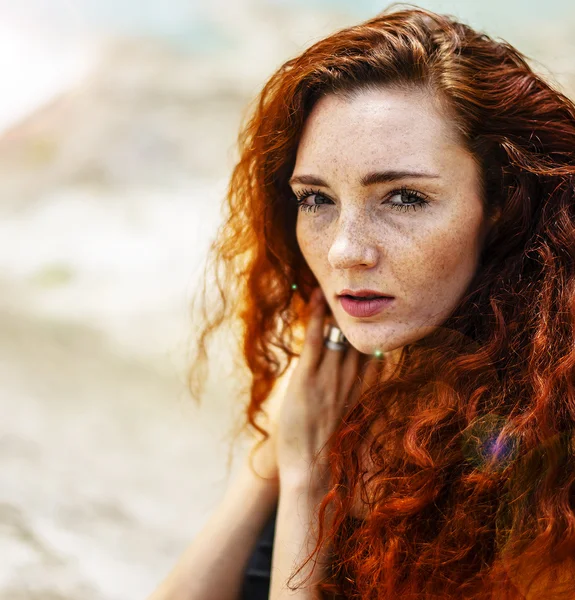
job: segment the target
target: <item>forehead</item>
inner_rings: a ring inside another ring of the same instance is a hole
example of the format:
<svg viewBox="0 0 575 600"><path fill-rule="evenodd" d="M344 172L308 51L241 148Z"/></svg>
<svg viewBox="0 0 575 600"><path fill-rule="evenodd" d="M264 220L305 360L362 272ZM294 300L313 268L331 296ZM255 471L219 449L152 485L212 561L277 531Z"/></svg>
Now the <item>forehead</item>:
<svg viewBox="0 0 575 600"><path fill-rule="evenodd" d="M460 139L452 119L441 109L438 99L426 90L416 88L407 90L384 87L357 92L351 98L330 94L323 97L316 103L306 121L297 150L296 168L315 169L354 168L362 171L384 165L394 168L421 167L423 163L430 167L440 168L448 166L462 154L467 152Z"/></svg>

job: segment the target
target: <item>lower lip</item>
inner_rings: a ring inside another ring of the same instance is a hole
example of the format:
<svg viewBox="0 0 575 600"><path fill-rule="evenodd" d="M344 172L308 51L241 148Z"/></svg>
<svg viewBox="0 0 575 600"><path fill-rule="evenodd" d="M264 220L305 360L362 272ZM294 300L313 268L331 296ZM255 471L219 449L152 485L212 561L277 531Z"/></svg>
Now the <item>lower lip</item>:
<svg viewBox="0 0 575 600"><path fill-rule="evenodd" d="M386 297L369 300L355 300L345 296L341 296L339 299L344 310L350 315L354 317L367 317L375 315L387 307L393 302L394 298Z"/></svg>

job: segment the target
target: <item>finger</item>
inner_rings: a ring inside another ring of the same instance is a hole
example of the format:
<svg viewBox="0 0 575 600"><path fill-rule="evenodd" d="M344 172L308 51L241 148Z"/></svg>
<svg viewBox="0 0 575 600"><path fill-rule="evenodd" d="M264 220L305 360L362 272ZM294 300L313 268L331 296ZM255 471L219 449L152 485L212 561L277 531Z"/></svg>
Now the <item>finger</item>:
<svg viewBox="0 0 575 600"><path fill-rule="evenodd" d="M346 348L340 349L335 349L325 346L326 328L324 325L323 338L323 357L319 369L320 369L329 375L335 380L339 379L339 371L344 358L349 350L350 346L348 344Z"/></svg>
<svg viewBox="0 0 575 600"><path fill-rule="evenodd" d="M351 391L357 380L360 358L360 354L358 350L352 347L347 352L342 364L340 381L341 397L345 411L349 410L356 402L360 395L352 395Z"/></svg>
<svg viewBox="0 0 575 600"><path fill-rule="evenodd" d="M299 362L305 369L315 370L322 356L324 339L323 335L323 331L325 312L325 302L321 294L320 288L316 288L312 294L311 303L312 308L307 327L302 351Z"/></svg>

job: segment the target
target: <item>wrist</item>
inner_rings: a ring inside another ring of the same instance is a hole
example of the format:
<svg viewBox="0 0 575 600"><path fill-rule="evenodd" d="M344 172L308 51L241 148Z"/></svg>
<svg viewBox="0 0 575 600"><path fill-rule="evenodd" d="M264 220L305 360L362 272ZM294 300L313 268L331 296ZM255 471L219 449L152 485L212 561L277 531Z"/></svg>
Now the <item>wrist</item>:
<svg viewBox="0 0 575 600"><path fill-rule="evenodd" d="M321 497L327 493L328 489L328 479L325 472L317 473L316 470L292 469L279 470L279 481L280 493L289 492L310 494Z"/></svg>

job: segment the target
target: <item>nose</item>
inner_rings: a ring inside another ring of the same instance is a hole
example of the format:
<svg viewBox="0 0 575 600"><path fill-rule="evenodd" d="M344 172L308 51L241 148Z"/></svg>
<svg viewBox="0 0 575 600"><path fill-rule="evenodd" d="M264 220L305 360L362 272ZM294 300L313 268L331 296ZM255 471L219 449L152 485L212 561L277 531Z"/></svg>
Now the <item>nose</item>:
<svg viewBox="0 0 575 600"><path fill-rule="evenodd" d="M328 253L328 260L331 266L335 269L348 269L357 266L368 267L372 267L377 263L378 257L378 252L376 247L371 241L366 228L359 223L349 220L344 222L340 220L336 233Z"/></svg>

